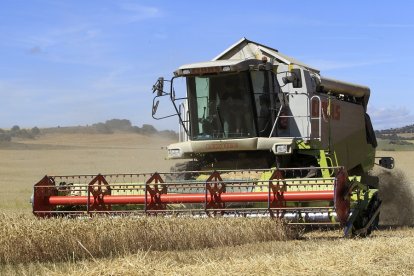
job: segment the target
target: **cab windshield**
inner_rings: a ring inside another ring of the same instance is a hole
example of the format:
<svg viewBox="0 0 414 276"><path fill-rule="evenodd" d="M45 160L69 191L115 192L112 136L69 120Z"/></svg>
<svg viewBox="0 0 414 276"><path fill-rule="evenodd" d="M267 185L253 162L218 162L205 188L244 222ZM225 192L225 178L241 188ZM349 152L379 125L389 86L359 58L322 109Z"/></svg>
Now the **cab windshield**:
<svg viewBox="0 0 414 276"><path fill-rule="evenodd" d="M248 72L231 74L198 76L187 77L187 85L188 97L190 108L190 131L192 140L229 139L255 137L256 131L254 117L254 110L252 107L252 96Z"/></svg>

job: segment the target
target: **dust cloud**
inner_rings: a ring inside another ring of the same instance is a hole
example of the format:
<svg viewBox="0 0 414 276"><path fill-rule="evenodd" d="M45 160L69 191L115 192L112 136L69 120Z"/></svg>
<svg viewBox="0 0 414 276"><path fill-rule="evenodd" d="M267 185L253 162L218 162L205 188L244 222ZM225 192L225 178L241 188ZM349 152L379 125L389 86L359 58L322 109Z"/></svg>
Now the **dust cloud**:
<svg viewBox="0 0 414 276"><path fill-rule="evenodd" d="M414 225L414 184L409 181L403 171L397 169L391 170L382 170L375 174L379 177L379 196L382 200L382 204L380 216L380 224L385 225L394 225L403 226L407 225L412 226Z"/></svg>

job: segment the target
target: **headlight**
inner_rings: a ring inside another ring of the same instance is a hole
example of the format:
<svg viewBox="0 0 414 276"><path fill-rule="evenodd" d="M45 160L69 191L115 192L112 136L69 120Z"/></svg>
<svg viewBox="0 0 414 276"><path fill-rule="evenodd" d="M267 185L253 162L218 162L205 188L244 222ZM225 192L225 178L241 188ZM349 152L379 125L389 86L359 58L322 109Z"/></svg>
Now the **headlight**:
<svg viewBox="0 0 414 276"><path fill-rule="evenodd" d="M272 150L275 155L284 155L291 154L292 152L292 146L291 144L287 144L277 143L273 145Z"/></svg>
<svg viewBox="0 0 414 276"><path fill-rule="evenodd" d="M286 153L288 152L288 148L287 145L277 145L276 149L276 153Z"/></svg>
<svg viewBox="0 0 414 276"><path fill-rule="evenodd" d="M181 150L179 149L168 149L168 156L171 158L177 158L181 157Z"/></svg>

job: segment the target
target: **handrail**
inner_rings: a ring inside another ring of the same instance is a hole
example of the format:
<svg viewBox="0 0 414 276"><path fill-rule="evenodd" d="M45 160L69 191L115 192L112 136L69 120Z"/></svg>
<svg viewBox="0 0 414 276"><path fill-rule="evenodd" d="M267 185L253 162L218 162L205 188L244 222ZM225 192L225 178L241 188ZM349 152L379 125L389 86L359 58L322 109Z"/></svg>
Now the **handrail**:
<svg viewBox="0 0 414 276"><path fill-rule="evenodd" d="M277 114L276 118L269 136L269 138L273 137L277 124L280 118L309 118L309 123L307 128L307 132L306 136L291 137L289 138L308 139L306 140L313 139L321 141L322 125L322 105L321 101L320 96L316 95L311 96L306 93L285 93L283 94L299 96L298 95L307 97L307 104L309 107L309 115L280 115L282 110L285 105L281 105ZM317 119L318 123L318 134L316 137L312 137L312 121ZM313 112L312 111L313 106L312 102L315 98L318 102L318 116L316 117L312 116Z"/></svg>
<svg viewBox="0 0 414 276"><path fill-rule="evenodd" d="M321 117L323 113L321 100L319 95L313 95L310 99L310 119L313 120L318 120L318 136L317 140L321 141L322 126L322 122ZM312 105L313 99L317 99L318 103L318 117L316 118L312 116L313 112L313 103ZM312 128L310 131L310 137L312 134Z"/></svg>
<svg viewBox="0 0 414 276"><path fill-rule="evenodd" d="M183 114L183 121L182 119L183 124L180 124L179 123L179 128L178 132L179 136L179 142L183 142L188 141L188 136L186 131L184 130L187 129L188 131L189 127L189 124L188 126L189 120L188 112L187 110L184 102L180 104L178 109L180 114ZM184 128L183 125L184 124L185 124Z"/></svg>

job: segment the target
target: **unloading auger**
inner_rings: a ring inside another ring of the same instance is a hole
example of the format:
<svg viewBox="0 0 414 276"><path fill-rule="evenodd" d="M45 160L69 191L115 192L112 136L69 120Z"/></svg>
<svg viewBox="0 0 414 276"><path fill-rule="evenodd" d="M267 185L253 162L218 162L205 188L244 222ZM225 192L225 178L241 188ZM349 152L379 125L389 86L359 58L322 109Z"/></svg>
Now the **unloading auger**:
<svg viewBox="0 0 414 276"><path fill-rule="evenodd" d="M171 80L159 79L153 87L154 97L152 112L154 119L162 119L177 115L180 125L178 142L168 146L168 159L185 159L166 173L54 176L46 176L34 186L33 213L37 216L111 214L122 214L180 216L221 216L270 217L282 219L290 224L319 225L343 225L346 235L368 235L378 224L381 201L378 195L378 178L369 174L375 163L389 169L394 165L392 158L386 157L375 160L376 137L366 110L371 90L367 87L321 77L318 70L286 56L274 49L244 38L211 61L180 66ZM176 112L165 116L158 116L157 111L162 97L169 97ZM178 77L186 80L186 93L176 94L175 84ZM170 90L164 90L167 82Z"/></svg>

